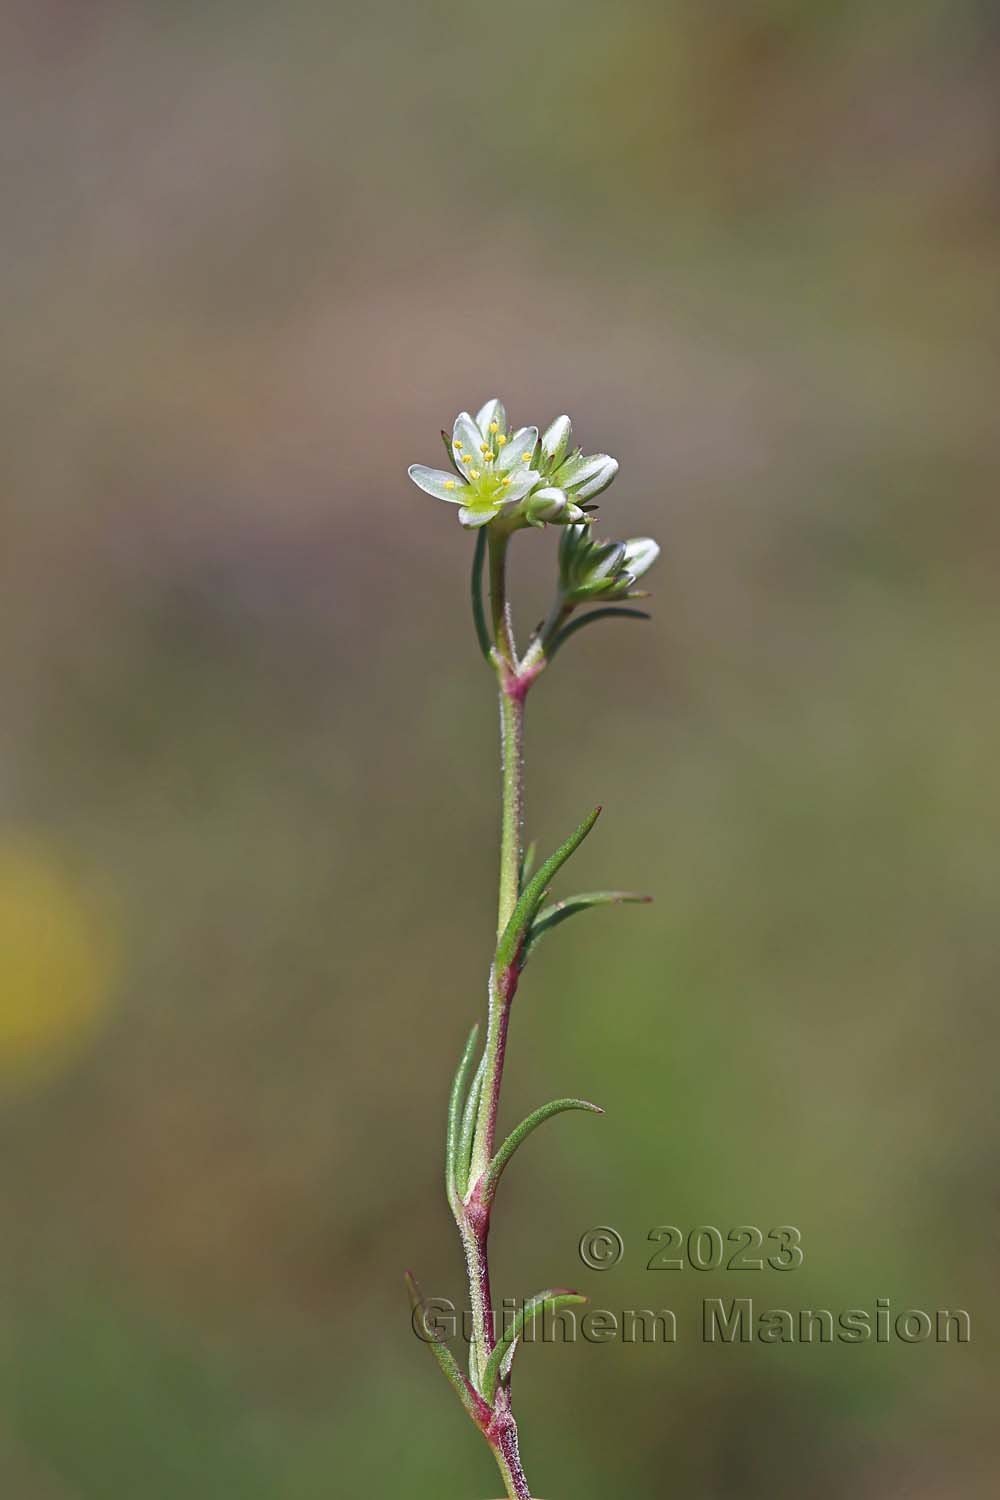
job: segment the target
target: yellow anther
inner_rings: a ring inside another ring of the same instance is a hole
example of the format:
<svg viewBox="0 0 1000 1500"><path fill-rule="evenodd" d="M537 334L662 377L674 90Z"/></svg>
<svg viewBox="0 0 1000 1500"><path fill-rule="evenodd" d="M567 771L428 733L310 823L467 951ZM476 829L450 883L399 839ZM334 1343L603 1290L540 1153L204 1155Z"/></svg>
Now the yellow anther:
<svg viewBox="0 0 1000 1500"><path fill-rule="evenodd" d="M499 424L495 421L489 425L489 431L494 434L498 432L499 428Z"/></svg>
<svg viewBox="0 0 1000 1500"><path fill-rule="evenodd" d="M454 440L454 448L459 451L463 449L463 444L461 440Z"/></svg>
<svg viewBox="0 0 1000 1500"><path fill-rule="evenodd" d="M455 481L449 480L445 482L445 488L449 490L453 490L457 487Z"/></svg>
<svg viewBox="0 0 1000 1500"><path fill-rule="evenodd" d="M508 440L505 434L499 434L497 437L497 444L501 447L505 445Z"/></svg>
<svg viewBox="0 0 1000 1500"><path fill-rule="evenodd" d="M477 480L480 476L480 471L475 469L471 470L471 476L473 480Z"/></svg>
<svg viewBox="0 0 1000 1500"><path fill-rule="evenodd" d="M480 447L480 452L486 456L489 452L489 446L486 444L482 444Z"/></svg>
<svg viewBox="0 0 1000 1500"><path fill-rule="evenodd" d="M488 449L484 451L484 455L487 461L493 461L496 455L492 450Z"/></svg>
<svg viewBox="0 0 1000 1500"><path fill-rule="evenodd" d="M522 454L522 462L526 464L530 463L531 455L531 451Z"/></svg>
<svg viewBox="0 0 1000 1500"><path fill-rule="evenodd" d="M474 461L472 455L465 455L461 460L463 464L471 465Z"/></svg>

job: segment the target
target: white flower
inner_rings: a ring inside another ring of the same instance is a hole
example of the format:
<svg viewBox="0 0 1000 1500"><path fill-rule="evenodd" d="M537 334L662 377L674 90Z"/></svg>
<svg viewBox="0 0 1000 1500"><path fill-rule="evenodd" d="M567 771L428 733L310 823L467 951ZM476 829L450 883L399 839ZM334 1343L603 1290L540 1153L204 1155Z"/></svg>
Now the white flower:
<svg viewBox="0 0 1000 1500"><path fill-rule="evenodd" d="M476 529L499 516L511 517L519 525L570 524L587 523L586 502L606 488L617 474L618 463L605 453L586 456L578 449L571 453L572 427L568 416L557 417L540 439L535 426L510 429L503 402L493 397L473 416L463 411L455 420L451 439L444 438L455 472L414 465L408 470L412 480L429 495L458 504L461 524Z"/></svg>
<svg viewBox="0 0 1000 1500"><path fill-rule="evenodd" d="M505 409L499 399L493 398L484 405L474 418L467 412L460 413L454 423L450 452L455 468L453 473L418 465L411 466L408 472L412 480L428 494L460 505L459 518L464 526L474 528L484 525L499 515L511 513L539 483L541 476L531 465L538 438L537 427L523 427L509 434Z"/></svg>

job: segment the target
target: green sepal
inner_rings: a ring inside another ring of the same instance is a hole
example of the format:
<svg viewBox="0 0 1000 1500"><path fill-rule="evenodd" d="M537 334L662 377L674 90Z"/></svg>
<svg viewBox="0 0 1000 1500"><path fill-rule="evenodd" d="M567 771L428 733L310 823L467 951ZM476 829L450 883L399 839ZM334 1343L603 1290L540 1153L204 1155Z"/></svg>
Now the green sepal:
<svg viewBox="0 0 1000 1500"><path fill-rule="evenodd" d="M463 1199L467 1193L469 1170L480 1099L486 1070L486 1058L485 1052L481 1058L468 1093L463 1113L456 1158L455 1185L458 1197Z"/></svg>
<svg viewBox="0 0 1000 1500"><path fill-rule="evenodd" d="M486 621L483 592L483 580L484 566L487 548L487 527L478 528L472 564L470 590L473 619L478 642L483 655L487 661L492 661L492 645Z"/></svg>
<svg viewBox="0 0 1000 1500"><path fill-rule="evenodd" d="M550 661L559 648L575 633L591 623L603 618L624 618L646 620L651 618L647 612L618 606L607 606L592 610L567 624L556 634L546 648L546 655Z"/></svg>
<svg viewBox="0 0 1000 1500"><path fill-rule="evenodd" d="M599 805L585 818L571 836L541 866L524 888L497 946L495 961L495 972L501 973L509 968L518 955L542 899L552 879L590 832L602 811Z"/></svg>
<svg viewBox="0 0 1000 1500"><path fill-rule="evenodd" d="M467 482L467 477L458 463L455 456L452 438L443 428L440 432L443 445L449 460L450 465L456 474L462 478L463 482Z"/></svg>
<svg viewBox="0 0 1000 1500"><path fill-rule="evenodd" d="M459 1184L460 1174L459 1151L463 1111L468 1089L468 1081L479 1034L478 1023L472 1029L454 1078L449 1099L446 1140L446 1166L445 1175L447 1196L454 1214L458 1217L461 1208ZM467 1172L467 1162L463 1171Z"/></svg>
<svg viewBox="0 0 1000 1500"><path fill-rule="evenodd" d="M516 1347L524 1332L547 1309L554 1311L567 1306L585 1304L589 1299L583 1295L563 1288L554 1288L542 1292L527 1300L518 1312L511 1327L499 1341L490 1356L483 1375L482 1392L486 1401L492 1403L495 1397L498 1384L508 1378Z"/></svg>
<svg viewBox="0 0 1000 1500"><path fill-rule="evenodd" d="M477 1192L484 1206L488 1207L491 1203L501 1176L518 1147L541 1123L559 1113L572 1110L579 1110L603 1114L605 1110L589 1101L573 1098L564 1098L552 1101L538 1108L521 1122L508 1136L492 1159L477 1186Z"/></svg>
<svg viewBox="0 0 1000 1500"><path fill-rule="evenodd" d="M539 911L532 923L527 936L522 956L523 965L544 936L562 922L582 911L601 905L620 904L649 904L653 899L648 895L625 891L602 891L583 893L563 899Z"/></svg>
<svg viewBox="0 0 1000 1500"><path fill-rule="evenodd" d="M487 1425L491 1416L490 1408L462 1373L450 1349L438 1332L431 1328L426 1319L426 1298L412 1274L408 1270L404 1277L413 1311L420 1315L423 1337L446 1377L458 1396L465 1410L477 1427L481 1429Z"/></svg>

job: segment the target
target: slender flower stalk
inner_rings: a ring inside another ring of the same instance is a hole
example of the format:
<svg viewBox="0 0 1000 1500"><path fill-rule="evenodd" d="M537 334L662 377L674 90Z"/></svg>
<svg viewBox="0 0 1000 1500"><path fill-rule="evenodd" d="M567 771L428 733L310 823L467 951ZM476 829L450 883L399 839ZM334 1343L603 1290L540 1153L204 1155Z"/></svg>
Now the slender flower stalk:
<svg viewBox="0 0 1000 1500"><path fill-rule="evenodd" d="M614 458L573 449L570 418L559 417L540 435L537 427L510 429L503 404L494 397L473 417L464 412L456 419L451 438L442 433L452 472L412 466L409 475L426 494L459 504L459 521L476 534L471 596L476 638L497 680L501 744L501 816L497 940L489 973L486 1033L478 1060L479 1026L473 1028L450 1092L446 1145L446 1192L464 1250L472 1314L472 1335L467 1376L429 1320L422 1292L407 1272L416 1330L424 1337L466 1411L492 1448L509 1500L532 1500L521 1462L511 1398L511 1370L517 1346L531 1325L560 1308L587 1300L569 1288L551 1288L525 1300L509 1328L495 1324L488 1247L491 1217L500 1178L519 1146L544 1120L570 1109L602 1113L598 1106L577 1098L558 1099L534 1111L497 1146L497 1131L511 1009L524 967L541 938L571 916L592 906L649 900L624 890L591 892L543 905L551 882L595 824L601 808L595 808L561 846L532 874L532 856L524 851L524 715L528 692L568 638L596 619L649 617L609 601L638 597L633 585L655 560L659 549L649 537L600 544L591 538L593 499L611 484L619 468ZM557 591L548 615L520 656L514 636L508 586L508 558L514 532L550 524L562 525ZM483 576L488 561L488 611L483 600Z"/></svg>

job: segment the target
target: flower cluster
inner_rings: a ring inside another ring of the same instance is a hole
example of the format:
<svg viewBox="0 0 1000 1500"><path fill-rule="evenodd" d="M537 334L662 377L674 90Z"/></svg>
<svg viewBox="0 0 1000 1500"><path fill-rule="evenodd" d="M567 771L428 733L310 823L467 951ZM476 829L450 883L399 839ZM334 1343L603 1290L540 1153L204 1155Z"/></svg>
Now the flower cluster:
<svg viewBox="0 0 1000 1500"><path fill-rule="evenodd" d="M443 434L453 472L414 465L408 470L412 480L429 495L460 505L459 519L463 526L476 529L501 516L518 525L542 526L547 522L568 525L587 524L591 500L610 485L619 469L616 460L605 454L584 455L579 449L572 450L572 429L569 417L559 416L540 437L537 426L510 429L504 405L494 397L481 408L475 418L465 411L456 418L451 439Z"/></svg>
<svg viewBox="0 0 1000 1500"><path fill-rule="evenodd" d="M659 554L659 546L652 538L642 537L619 541L602 542L593 538L586 525L572 525L567 527L560 540L559 553L560 591L565 602L571 604L643 597L643 591L634 590L635 583L652 566Z"/></svg>

